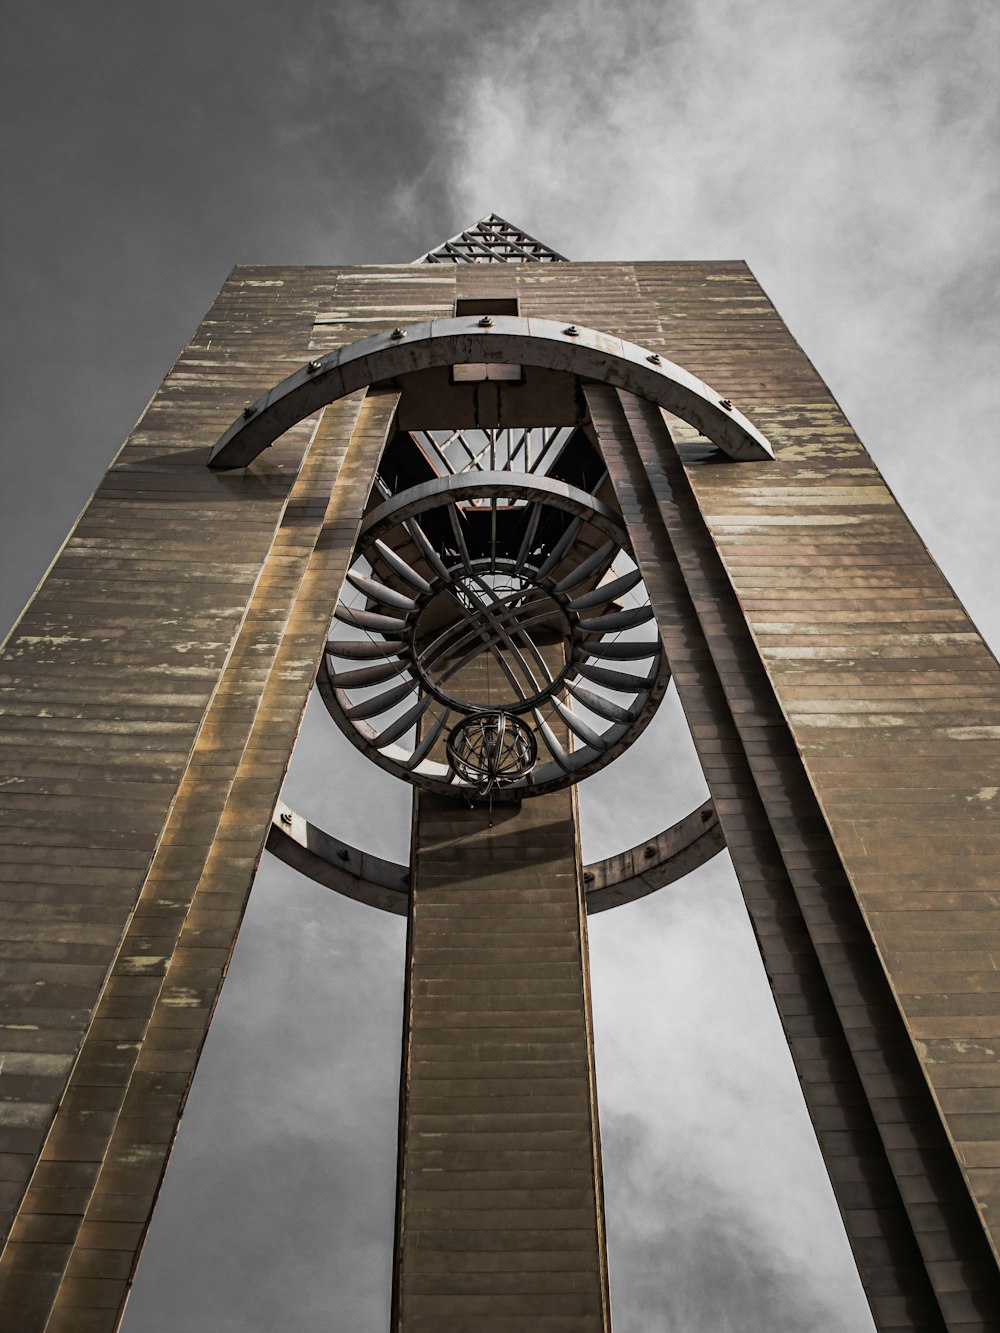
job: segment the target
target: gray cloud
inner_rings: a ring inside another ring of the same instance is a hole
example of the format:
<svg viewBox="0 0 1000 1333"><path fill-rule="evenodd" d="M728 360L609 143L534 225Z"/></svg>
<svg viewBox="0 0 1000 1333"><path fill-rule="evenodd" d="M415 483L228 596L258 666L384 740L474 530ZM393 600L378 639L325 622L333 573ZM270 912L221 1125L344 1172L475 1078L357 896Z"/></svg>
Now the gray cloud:
<svg viewBox="0 0 1000 1333"><path fill-rule="evenodd" d="M387 1327L394 1211L396 1123L405 923L341 899L272 863L256 883L240 944L186 1109L177 1145L152 1225L124 1328L144 1333L269 1331L346 1333Z"/></svg>
<svg viewBox="0 0 1000 1333"><path fill-rule="evenodd" d="M1000 474L993 442L997 397L1000 182L993 167L1000 115L991 75L1000 41L1000 17L993 5L776 3L752 7L716 0L695 4L603 6L593 0L545 5L525 38L493 51L456 83L451 104L464 125L489 124L489 152L472 131L458 135L455 213L477 215L499 194L510 211L575 258L745 257L836 394L987 637L1000 638L1000 614L986 570L1000 557L1000 532L992 511Z"/></svg>
<svg viewBox="0 0 1000 1333"><path fill-rule="evenodd" d="M866 1302L850 1270L850 1256L816 1144L808 1128L793 1068L781 1035L728 858L720 858L661 894L591 920L590 935L613 1310L617 1333L675 1330L679 1333L719 1333L761 1329L846 1333L870 1327Z"/></svg>

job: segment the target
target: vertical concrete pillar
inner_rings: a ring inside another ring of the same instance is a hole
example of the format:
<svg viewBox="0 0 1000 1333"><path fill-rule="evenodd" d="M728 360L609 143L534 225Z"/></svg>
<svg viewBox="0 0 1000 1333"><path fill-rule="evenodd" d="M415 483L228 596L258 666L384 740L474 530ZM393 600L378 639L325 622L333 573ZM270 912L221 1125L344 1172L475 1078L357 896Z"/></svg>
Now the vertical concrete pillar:
<svg viewBox="0 0 1000 1333"><path fill-rule="evenodd" d="M564 790L515 805L469 805L421 791L416 798L403 1068L394 1333L513 1332L608 1333L609 1319L586 937L574 793Z"/></svg>

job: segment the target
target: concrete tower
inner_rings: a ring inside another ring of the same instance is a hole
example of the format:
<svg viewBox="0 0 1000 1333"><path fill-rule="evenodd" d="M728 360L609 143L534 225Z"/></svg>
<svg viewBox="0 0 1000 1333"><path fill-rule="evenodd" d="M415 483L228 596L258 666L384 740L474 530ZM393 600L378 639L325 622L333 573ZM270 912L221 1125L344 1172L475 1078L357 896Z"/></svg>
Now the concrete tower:
<svg viewBox="0 0 1000 1333"><path fill-rule="evenodd" d="M409 918L392 1333L605 1333L610 1328L587 958L586 915L658 889L728 846L876 1325L882 1330L1000 1329L995 1202L1000 1177L998 725L1000 671L822 382L743 263L572 263L494 215L411 264L365 268L238 267L130 436L6 644L2 658L0 1197L8 1239L0 1261L0 1327L40 1333L110 1333L116 1326L263 847L334 889ZM574 783L616 759L651 719L672 677L712 796L652 841L595 865L581 865ZM405 867L365 854L281 803L283 776L313 683L340 728L371 760L414 787L412 857Z"/></svg>

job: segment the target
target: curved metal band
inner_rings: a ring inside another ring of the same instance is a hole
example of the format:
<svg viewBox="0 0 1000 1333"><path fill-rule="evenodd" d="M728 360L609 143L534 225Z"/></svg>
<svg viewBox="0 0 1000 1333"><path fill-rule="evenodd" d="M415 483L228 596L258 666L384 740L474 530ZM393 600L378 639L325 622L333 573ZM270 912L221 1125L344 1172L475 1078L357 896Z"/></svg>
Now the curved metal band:
<svg viewBox="0 0 1000 1333"><path fill-rule="evenodd" d="M364 551L374 540L404 521L448 501L490 499L495 496L544 503L587 520L607 536L614 537L625 550L631 546L624 518L588 492L553 478L509 471L478 471L440 477L407 489L385 501L369 514L362 526L355 553Z"/></svg>
<svg viewBox="0 0 1000 1333"><path fill-rule="evenodd" d="M410 868L361 852L327 833L279 802L273 815L267 841L268 850L302 874L352 899L403 916L408 910ZM585 867L583 876L588 914L639 899L678 879L711 859L726 845L713 803L709 801L658 835L629 850Z"/></svg>
<svg viewBox="0 0 1000 1333"><path fill-rule="evenodd" d="M660 405L689 423L735 460L765 460L774 457L768 442L740 412L705 383L673 363L641 347L594 330L540 319L498 315L487 330L468 317L413 324L354 342L314 360L265 393L235 421L213 447L208 466L220 469L245 467L288 428L330 402L369 385L420 370L470 363L509 363L560 371L607 383Z"/></svg>
<svg viewBox="0 0 1000 1333"><path fill-rule="evenodd" d="M353 556L364 554L378 538L407 520L450 500L491 498L495 494L547 504L585 520L605 536L612 538L626 551L631 545L623 517L584 490L555 479L511 472L485 472L445 476L413 487L386 501L370 513L363 526ZM607 765L627 749L648 725L669 685L670 671L663 649L658 653L656 677L640 694L637 710L605 734L606 744L601 750L585 744L570 755L539 766L519 786L537 794L563 786L570 771L576 781ZM349 741L377 765L397 776L404 759L392 745L376 745L377 734L363 722L353 722L348 718L346 697L337 688L324 653L317 675L317 687L329 713ZM419 785L454 796L456 790L442 765L440 775L410 768L411 775L421 772Z"/></svg>

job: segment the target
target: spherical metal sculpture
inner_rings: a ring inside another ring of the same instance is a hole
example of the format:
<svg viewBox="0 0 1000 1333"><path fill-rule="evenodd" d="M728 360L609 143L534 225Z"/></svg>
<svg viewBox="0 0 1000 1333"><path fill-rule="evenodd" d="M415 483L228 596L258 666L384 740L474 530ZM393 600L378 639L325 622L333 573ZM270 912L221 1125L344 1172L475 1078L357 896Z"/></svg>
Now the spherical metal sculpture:
<svg viewBox="0 0 1000 1333"><path fill-rule="evenodd" d="M471 714L450 731L446 744L448 760L456 774L483 796L527 776L537 760L537 744L533 733L518 717L502 711Z"/></svg>

